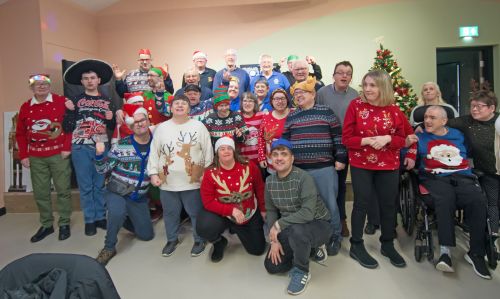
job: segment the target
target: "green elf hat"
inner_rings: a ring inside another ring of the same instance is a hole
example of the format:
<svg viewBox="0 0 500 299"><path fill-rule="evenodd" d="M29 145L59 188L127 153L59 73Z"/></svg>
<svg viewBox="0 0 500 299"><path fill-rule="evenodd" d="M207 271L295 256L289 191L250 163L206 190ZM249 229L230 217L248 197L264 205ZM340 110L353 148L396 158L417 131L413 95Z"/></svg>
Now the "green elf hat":
<svg viewBox="0 0 500 299"><path fill-rule="evenodd" d="M149 70L155 73L160 77L164 77L164 75L163 71L159 68L154 67Z"/></svg>
<svg viewBox="0 0 500 299"><path fill-rule="evenodd" d="M217 108L218 105L224 102L228 103L229 104L230 103L230 99L228 94L227 92L227 88L225 85L221 85L217 87L214 90L213 94L214 94L213 98L214 108Z"/></svg>
<svg viewBox="0 0 500 299"><path fill-rule="evenodd" d="M289 55L287 59L287 63L288 62L294 61L299 59L300 58L296 55Z"/></svg>

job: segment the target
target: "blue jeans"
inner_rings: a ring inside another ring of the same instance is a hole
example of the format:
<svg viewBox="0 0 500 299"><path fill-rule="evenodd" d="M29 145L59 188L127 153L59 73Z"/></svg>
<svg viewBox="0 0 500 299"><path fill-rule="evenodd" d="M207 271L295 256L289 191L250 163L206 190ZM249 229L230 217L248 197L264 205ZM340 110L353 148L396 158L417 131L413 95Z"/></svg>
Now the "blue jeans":
<svg viewBox="0 0 500 299"><path fill-rule="evenodd" d="M75 143L72 147L72 160L76 176L80 194L80 203L84 216L85 223L92 223L106 218L105 204L103 196L104 190L104 175L97 173L95 166L95 147L90 145L77 145Z"/></svg>
<svg viewBox="0 0 500 299"><path fill-rule="evenodd" d="M331 223L333 231L332 240L338 241L342 241L341 230L340 216L337 203L338 181L337 173L334 167L332 166L328 167L321 168L315 169L306 169L307 172L312 176L314 180L319 193L331 215Z"/></svg>
<svg viewBox="0 0 500 299"><path fill-rule="evenodd" d="M173 241L177 240L180 227L180 217L183 205L190 218L193 231L193 237L195 242L200 242L204 240L196 233L196 225L197 217L203 206L202 205L201 197L199 188L194 190L176 191L170 191L160 190L160 198L163 209L163 218L166 231L167 241Z"/></svg>
<svg viewBox="0 0 500 299"><path fill-rule="evenodd" d="M146 241L153 239L154 235L153 227L151 222L149 209L146 197L140 198L137 202L106 190L104 195L107 205L108 214L107 229L105 240L105 248L109 250L114 250L117 242L117 235L125 221L127 215L128 216L133 226L133 230L138 239Z"/></svg>

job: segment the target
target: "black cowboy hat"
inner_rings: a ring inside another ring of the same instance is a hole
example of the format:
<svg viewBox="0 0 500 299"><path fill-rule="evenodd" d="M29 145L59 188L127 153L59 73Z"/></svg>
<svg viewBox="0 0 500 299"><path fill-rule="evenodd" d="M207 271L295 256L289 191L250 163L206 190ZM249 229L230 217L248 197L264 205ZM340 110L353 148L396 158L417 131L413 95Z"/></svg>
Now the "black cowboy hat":
<svg viewBox="0 0 500 299"><path fill-rule="evenodd" d="M95 72L101 80L100 85L104 84L110 81L113 75L113 71L111 66L107 63L103 61L95 59L85 59L77 62L71 65L65 72L63 76L65 82L71 84L77 85L81 85L81 80L82 74L86 72L91 71Z"/></svg>

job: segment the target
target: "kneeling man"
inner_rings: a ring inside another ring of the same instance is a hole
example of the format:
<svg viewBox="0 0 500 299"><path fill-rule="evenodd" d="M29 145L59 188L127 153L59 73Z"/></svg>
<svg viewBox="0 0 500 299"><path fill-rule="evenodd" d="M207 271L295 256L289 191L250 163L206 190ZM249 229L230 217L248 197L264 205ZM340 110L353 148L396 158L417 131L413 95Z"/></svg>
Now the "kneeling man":
<svg viewBox="0 0 500 299"><path fill-rule="evenodd" d="M328 242L332 232L332 227L330 223L330 215L318 193L313 178L305 171L292 165L294 160L291 143L285 139L278 139L272 143L271 152L271 158L277 172L266 179L265 200L267 224L272 225L269 235L271 245L265 260L265 268L270 274L287 272L291 270L289 274L291 278L288 288L288 293L295 295L303 292L310 278L309 267L309 258L312 248L323 247L322 255L325 260L327 256L323 245ZM315 259L319 259L317 252Z"/></svg>
<svg viewBox="0 0 500 299"><path fill-rule="evenodd" d="M100 252L96 260L104 266L116 253L117 235L122 226L136 235L138 239L146 241L153 239L154 233L150 217L147 198L147 192L150 181L146 168L148 161L152 136L150 130L150 123L147 110L137 105L125 104L124 108L130 116L126 118L126 122L134 133L115 143L106 156L104 154L104 143L96 142L96 168L99 173L111 173L104 196L107 207L107 229L104 248Z"/></svg>

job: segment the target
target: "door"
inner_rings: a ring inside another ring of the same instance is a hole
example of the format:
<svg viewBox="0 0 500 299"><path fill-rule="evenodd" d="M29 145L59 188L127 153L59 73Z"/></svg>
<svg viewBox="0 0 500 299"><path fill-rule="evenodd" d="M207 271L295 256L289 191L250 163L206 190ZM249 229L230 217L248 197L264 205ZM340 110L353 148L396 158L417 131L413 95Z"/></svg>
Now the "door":
<svg viewBox="0 0 500 299"><path fill-rule="evenodd" d="M482 83L486 82L490 83L491 90L494 90L493 82L493 50L491 46L475 47L445 48L437 49L437 82L441 89L443 99L456 108L460 115L469 114L469 100L470 94L473 89L472 82Z"/></svg>

